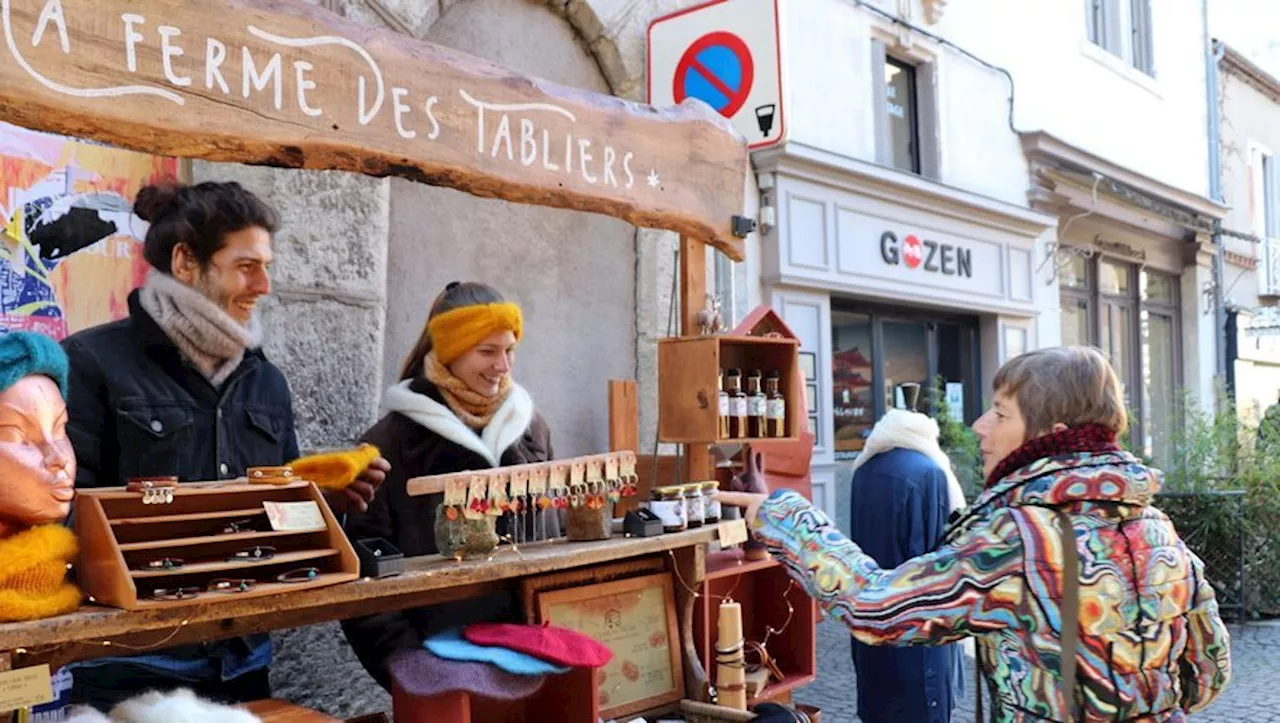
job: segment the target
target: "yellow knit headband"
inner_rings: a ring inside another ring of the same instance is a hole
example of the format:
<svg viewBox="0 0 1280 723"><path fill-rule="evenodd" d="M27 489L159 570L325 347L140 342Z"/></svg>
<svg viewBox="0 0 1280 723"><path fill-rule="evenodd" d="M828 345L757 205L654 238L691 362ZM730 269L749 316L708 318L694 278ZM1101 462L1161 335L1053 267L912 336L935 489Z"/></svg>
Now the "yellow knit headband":
<svg viewBox="0 0 1280 723"><path fill-rule="evenodd" d="M465 306L438 314L428 321L428 330L431 338L433 351L440 363L449 365L465 352L496 331L511 330L517 340L521 339L523 322L521 308L513 303L505 302Z"/></svg>

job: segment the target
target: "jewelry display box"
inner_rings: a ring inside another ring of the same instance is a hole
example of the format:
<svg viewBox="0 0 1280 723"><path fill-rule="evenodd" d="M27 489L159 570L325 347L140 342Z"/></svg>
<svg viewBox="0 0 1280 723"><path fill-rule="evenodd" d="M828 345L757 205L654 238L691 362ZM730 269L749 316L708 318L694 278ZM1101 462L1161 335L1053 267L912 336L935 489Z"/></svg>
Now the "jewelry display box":
<svg viewBox="0 0 1280 723"><path fill-rule="evenodd" d="M309 481L294 481L283 484L249 484L242 480L230 482L201 482L78 490L73 521L81 547L76 579L90 601L131 611L175 606L223 602L321 587L356 580L361 567L356 554L317 487Z"/></svg>

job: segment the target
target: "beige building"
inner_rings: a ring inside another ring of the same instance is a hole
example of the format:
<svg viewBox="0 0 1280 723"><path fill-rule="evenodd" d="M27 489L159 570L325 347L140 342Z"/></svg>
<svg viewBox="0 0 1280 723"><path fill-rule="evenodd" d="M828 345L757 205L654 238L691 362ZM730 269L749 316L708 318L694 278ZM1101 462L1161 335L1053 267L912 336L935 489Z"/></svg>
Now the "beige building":
<svg viewBox="0 0 1280 723"><path fill-rule="evenodd" d="M1223 295L1228 311L1227 343L1228 361L1227 383L1234 388L1238 412L1247 423L1255 425L1267 408L1280 398L1280 280L1280 82L1231 47L1217 42L1222 194L1232 209L1222 223L1226 266Z"/></svg>

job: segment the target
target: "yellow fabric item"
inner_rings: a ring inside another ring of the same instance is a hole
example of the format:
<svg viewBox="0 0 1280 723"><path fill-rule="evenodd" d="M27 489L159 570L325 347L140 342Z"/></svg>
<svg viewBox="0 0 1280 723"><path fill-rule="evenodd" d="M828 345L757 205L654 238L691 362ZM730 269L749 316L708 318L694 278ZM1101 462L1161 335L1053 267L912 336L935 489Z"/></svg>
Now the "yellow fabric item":
<svg viewBox="0 0 1280 723"><path fill-rule="evenodd" d="M323 490L342 490L351 485L355 480L380 454L378 447L368 444L363 444L352 450L315 454L303 457L290 463L295 477L313 482Z"/></svg>
<svg viewBox="0 0 1280 723"><path fill-rule="evenodd" d="M486 428L511 391L513 382L509 374L502 377L498 393L491 397L474 392L463 381L452 374L438 359L433 351L425 357L424 374L429 381L436 385L450 410L466 425L474 430L482 430Z"/></svg>
<svg viewBox="0 0 1280 723"><path fill-rule="evenodd" d="M511 330L518 341L522 337L523 323L521 308L512 302L491 304L482 304L463 307L438 314L429 320L428 327L433 349L438 360L445 365L450 364L465 352L496 331Z"/></svg>
<svg viewBox="0 0 1280 723"><path fill-rule="evenodd" d="M66 581L67 567L78 552L78 542L73 532L64 526L51 524L34 527L0 541L0 623L41 619L72 612L79 607L82 598L80 590Z"/></svg>

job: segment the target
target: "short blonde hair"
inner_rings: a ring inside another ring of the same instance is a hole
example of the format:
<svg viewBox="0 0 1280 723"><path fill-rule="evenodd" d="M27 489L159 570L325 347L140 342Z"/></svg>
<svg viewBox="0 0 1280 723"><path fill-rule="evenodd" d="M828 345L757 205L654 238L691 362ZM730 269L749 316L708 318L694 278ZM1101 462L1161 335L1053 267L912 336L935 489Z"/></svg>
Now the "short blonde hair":
<svg viewBox="0 0 1280 723"><path fill-rule="evenodd" d="M1058 423L1073 427L1089 424L1099 424L1121 435L1127 430L1128 420L1122 389L1117 375L1106 357L1097 348L1081 346L1063 346L1046 348L1025 353L1007 362L996 372L992 391L1015 398L1026 424L1028 439L1047 433Z"/></svg>

